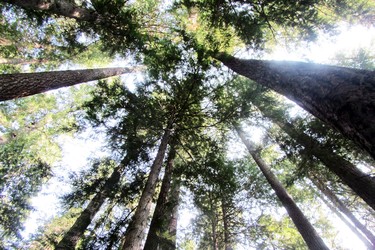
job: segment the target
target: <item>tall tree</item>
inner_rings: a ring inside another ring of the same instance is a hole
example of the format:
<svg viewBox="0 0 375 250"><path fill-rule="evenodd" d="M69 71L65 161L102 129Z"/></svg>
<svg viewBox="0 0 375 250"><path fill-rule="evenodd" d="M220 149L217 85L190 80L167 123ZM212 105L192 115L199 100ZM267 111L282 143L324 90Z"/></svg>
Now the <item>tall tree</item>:
<svg viewBox="0 0 375 250"><path fill-rule="evenodd" d="M102 69L70 70L64 71L41 72L35 73L28 73L6 74L0 75L0 101L3 101L23 97L40 93L50 90L82 83L90 81L97 80L109 77L133 72L134 68L104 68Z"/></svg>
<svg viewBox="0 0 375 250"><path fill-rule="evenodd" d="M173 172L174 159L176 155L176 150L172 145L171 147L166 164L165 171L163 179L158 198L149 229L144 247L144 249L175 249L176 247L174 243L170 238L174 236L169 235L169 227L168 223L170 220L174 206L176 206L171 199L173 194L171 188Z"/></svg>
<svg viewBox="0 0 375 250"><path fill-rule="evenodd" d="M226 55L219 54L217 58L233 71L269 88L289 98L306 110L342 133L349 138L355 141L359 146L365 150L375 158L375 141L373 124L375 120L375 72L371 71L298 62L285 62L250 60L241 59Z"/></svg>
<svg viewBox="0 0 375 250"><path fill-rule="evenodd" d="M150 212L153 195L154 195L157 182L167 148L171 135L172 126L174 121L170 120L161 139L160 145L157 154L153 163L151 169L150 173L141 197L138 204L137 209L129 225L125 234L124 244L122 245L122 249L142 249L142 244L144 231L147 225L148 217Z"/></svg>
<svg viewBox="0 0 375 250"><path fill-rule="evenodd" d="M344 214L355 226L361 233L354 232L358 235L359 234L362 241L370 248L374 248L375 246L375 237L372 232L367 229L365 225L358 220L354 215L336 195L316 177L312 177L311 179L313 183L327 198L329 200L336 206L338 210ZM363 236L360 234L362 233L367 238L363 239Z"/></svg>
<svg viewBox="0 0 375 250"><path fill-rule="evenodd" d="M275 175L271 171L267 165L259 155L259 152L257 152L257 148L247 140L243 132L240 127L236 126L236 130L242 141L244 143L252 157L259 167L269 183L274 190L276 194L286 209L288 213L310 249L329 249L305 216L302 212L298 207L292 198L286 191Z"/></svg>

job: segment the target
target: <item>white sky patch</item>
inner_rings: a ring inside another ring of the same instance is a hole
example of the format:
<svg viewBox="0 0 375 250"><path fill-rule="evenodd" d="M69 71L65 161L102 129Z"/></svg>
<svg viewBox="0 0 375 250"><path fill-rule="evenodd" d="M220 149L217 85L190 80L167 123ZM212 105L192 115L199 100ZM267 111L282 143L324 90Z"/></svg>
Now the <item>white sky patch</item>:
<svg viewBox="0 0 375 250"><path fill-rule="evenodd" d="M58 166L53 168L54 175L42 188L42 189L36 197L32 198L32 205L36 210L31 212L25 223L25 228L21 235L27 240L31 235L37 231L38 227L57 215L61 210L61 205L59 202L59 196L72 190L69 183L69 173L82 171L87 166L89 157L93 157L97 158L107 156L106 152L101 149L103 145L103 138L98 138L95 140L89 139L89 132L85 132L80 138L74 138L64 135L59 137L59 142L62 147L62 151L63 157L62 161L58 163Z"/></svg>
<svg viewBox="0 0 375 250"><path fill-rule="evenodd" d="M329 63L332 58L334 57L337 52L341 52L350 51L354 49L363 48L374 49L375 45L375 27L366 27L357 25L353 26L349 26L346 24L339 25L339 34L334 36L327 34L321 34L315 43L311 43L305 46L296 46L292 48L280 47L274 50L266 59L281 60L308 61L319 63Z"/></svg>

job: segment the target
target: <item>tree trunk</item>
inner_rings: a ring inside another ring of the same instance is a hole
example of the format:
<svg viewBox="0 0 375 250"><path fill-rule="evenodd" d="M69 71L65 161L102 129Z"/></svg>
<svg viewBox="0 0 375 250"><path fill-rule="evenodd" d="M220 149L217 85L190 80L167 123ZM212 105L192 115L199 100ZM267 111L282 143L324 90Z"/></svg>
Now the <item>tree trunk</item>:
<svg viewBox="0 0 375 250"><path fill-rule="evenodd" d="M371 71L340 67L321 65L309 63L280 61L245 60L222 54L218 54L216 58L229 68L238 73L287 97L315 116L322 120L354 141L375 158L375 72Z"/></svg>
<svg viewBox="0 0 375 250"><path fill-rule="evenodd" d="M134 215L126 231L124 238L125 239L123 245L120 249L127 250L137 250L142 249L142 244L144 233L147 223L148 217L150 213L152 198L155 192L157 181L163 162L164 157L170 137L172 124L171 122L167 127L162 138L156 157L151 167L150 173L144 189L141 196L140 200Z"/></svg>
<svg viewBox="0 0 375 250"><path fill-rule="evenodd" d="M259 167L278 197L296 226L306 243L309 249L316 250L329 249L324 242L319 236L313 227L296 204L292 198L287 192L277 178L271 171L265 162L261 159L254 146L248 141L240 128L236 126L236 130L242 141L246 146L248 150L252 157Z"/></svg>
<svg viewBox="0 0 375 250"><path fill-rule="evenodd" d="M78 6L74 4L74 2L66 0L61 0L57 1L51 0L3 0L3 2L9 3L20 7L26 9L36 10L40 11L44 11L49 13L76 19L76 20L93 22L97 20L99 16L95 11L91 11L87 9Z"/></svg>
<svg viewBox="0 0 375 250"><path fill-rule="evenodd" d="M352 230L363 242L370 249L375 249L375 237L366 227L366 226L361 223L337 196L326 186L317 178L313 177L314 178L310 178L313 183L331 202L350 220L355 226L358 229L366 236L366 238L361 235L361 233L349 226Z"/></svg>
<svg viewBox="0 0 375 250"><path fill-rule="evenodd" d="M302 131L295 129L293 125L286 121L281 119L269 109L258 106L259 110L267 117L271 119L275 123L292 138L299 144L305 148L305 153L313 155L319 159L328 169L336 174L340 178L343 183L347 185L370 206L375 210L375 179L359 170L359 169L350 162L338 155L329 147L323 145L315 139L309 136Z"/></svg>
<svg viewBox="0 0 375 250"><path fill-rule="evenodd" d="M105 78L132 72L135 68L103 68L101 69L69 70L63 71L40 72L36 73L26 73L6 74L0 75L0 101L3 101L32 95L63 87L70 86L86 82Z"/></svg>
<svg viewBox="0 0 375 250"><path fill-rule="evenodd" d="M150 249L171 249L164 246L168 238L162 237L168 234L167 227L168 218L171 214L168 211L168 196L170 193L171 182L173 169L173 163L176 153L174 147L172 146L169 154L166 166L161 188L155 209L153 216L144 248L145 250Z"/></svg>
<svg viewBox="0 0 375 250"><path fill-rule="evenodd" d="M172 247L166 249L171 250L175 250L176 248L177 231L178 213L179 202L180 190L181 184L179 180L175 179L173 182L172 191L170 192L169 203L170 214L169 219L168 226L167 230L169 234L169 243L168 245Z"/></svg>
<svg viewBox="0 0 375 250"><path fill-rule="evenodd" d="M116 167L110 177L105 183L102 191L98 193L93 197L88 205L84 211L80 215L76 220L72 227L65 233L63 237L58 244L55 249L58 250L75 249L76 244L80 240L88 226L90 225L92 220L95 216L104 202L110 195L111 192L115 186L119 182L121 175L121 170L123 169L123 165L118 165L120 166Z"/></svg>
<svg viewBox="0 0 375 250"><path fill-rule="evenodd" d="M223 218L224 234L224 249L227 250L233 250L231 236L229 230L229 216L227 212L227 205L226 200L224 197L221 202L221 206L223 215L222 214Z"/></svg>

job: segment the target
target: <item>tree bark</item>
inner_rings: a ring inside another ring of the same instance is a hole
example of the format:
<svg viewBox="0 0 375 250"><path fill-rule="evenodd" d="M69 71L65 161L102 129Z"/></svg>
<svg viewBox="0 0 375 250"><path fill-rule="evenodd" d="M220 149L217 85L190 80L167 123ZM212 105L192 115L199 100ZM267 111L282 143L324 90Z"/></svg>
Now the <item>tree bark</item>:
<svg viewBox="0 0 375 250"><path fill-rule="evenodd" d="M222 214L223 218L224 234L224 249L227 250L233 250L232 243L231 235L229 231L229 216L227 210L227 205L226 200L224 197L221 202L221 206L223 215Z"/></svg>
<svg viewBox="0 0 375 250"><path fill-rule="evenodd" d="M366 227L366 226L361 223L345 205L334 193L317 178L313 177L314 178L310 178L313 183L331 202L350 220L355 226L357 230L353 229L350 223L349 222L350 227L354 233L358 236L369 249L375 249L375 237ZM363 237L360 232L357 231L359 230L367 237ZM347 220L343 220L344 222Z"/></svg>
<svg viewBox="0 0 375 250"><path fill-rule="evenodd" d="M329 249L325 244L323 240L319 236L314 228L298 207L292 198L287 192L277 178L271 171L271 170L267 165L261 158L257 152L254 146L246 139L244 134L240 128L236 126L236 130L243 143L244 143L252 157L262 172L273 189L283 205L286 209L289 215L300 233L305 241L309 249L316 250Z"/></svg>
<svg viewBox="0 0 375 250"><path fill-rule="evenodd" d="M169 241L168 245L171 246L168 250L172 250L176 249L177 229L178 216L179 200L181 184L179 180L175 179L173 182L172 191L170 192L169 203L169 208L171 211L169 218L167 230L169 234Z"/></svg>
<svg viewBox="0 0 375 250"><path fill-rule="evenodd" d="M141 196L140 200L134 215L126 231L124 238L124 242L121 249L126 250L137 250L142 249L142 243L145 229L147 225L147 220L150 213L152 198L155 192L158 177L160 172L167 147L171 133L172 122L167 127L162 138L156 157L151 167L150 173L144 189Z"/></svg>
<svg viewBox="0 0 375 250"><path fill-rule="evenodd" d="M219 54L215 57L233 71L273 90L283 95L292 100L309 112L357 143L362 148L368 152L375 158L375 72L371 71L340 67L330 66L299 62L255 60L246 60L223 54Z"/></svg>
<svg viewBox="0 0 375 250"><path fill-rule="evenodd" d="M53 0L1 0L4 2L21 7L21 8L35 10L44 11L49 13L76 19L76 20L93 22L97 20L99 16L96 12L85 8L82 8L74 4L74 2L66 0L61 0L57 1Z"/></svg>
<svg viewBox="0 0 375 250"><path fill-rule="evenodd" d="M320 142L304 133L303 131L299 131L291 124L285 120L282 120L269 109L264 108L259 105L258 108L265 116L269 118L299 144L305 148L305 153L313 155L319 159L327 168L338 176L343 183L347 185L371 207L375 210L375 179L359 170L359 169L350 162L335 153L331 148L321 144Z"/></svg>
<svg viewBox="0 0 375 250"><path fill-rule="evenodd" d="M102 191L98 193L93 197L88 205L85 209L76 220L72 227L65 233L63 237L58 244L55 249L58 250L75 249L76 245L83 235L88 226L90 225L92 220L100 209L105 200L109 197L111 192L115 186L119 182L121 175L121 171L123 168L122 164L116 167L110 177L105 183Z"/></svg>
<svg viewBox="0 0 375 250"><path fill-rule="evenodd" d="M170 249L174 249L176 246L169 246L164 243L167 243L169 239L162 236L168 235L168 230L167 226L168 218L171 214L168 211L168 195L170 195L171 182L173 170L173 163L176 153L174 147L172 146L169 154L161 187L159 195L149 230L144 248L144 250L151 249L164 249L162 250Z"/></svg>
<svg viewBox="0 0 375 250"><path fill-rule="evenodd" d="M63 87L70 86L90 81L97 80L126 73L134 72L135 68L102 68L100 69L70 70L32 73L26 73L6 74L0 75L0 101L3 101L18 98L32 95Z"/></svg>

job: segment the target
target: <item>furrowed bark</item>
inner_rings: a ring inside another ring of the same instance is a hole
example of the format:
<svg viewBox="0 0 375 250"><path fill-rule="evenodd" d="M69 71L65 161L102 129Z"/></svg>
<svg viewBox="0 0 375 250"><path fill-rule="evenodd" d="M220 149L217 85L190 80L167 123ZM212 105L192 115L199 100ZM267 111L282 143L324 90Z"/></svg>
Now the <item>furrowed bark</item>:
<svg viewBox="0 0 375 250"><path fill-rule="evenodd" d="M124 237L124 241L121 249L126 250L137 250L142 249L142 243L145 229L147 225L148 217L150 213L152 198L155 192L158 177L160 172L167 147L171 133L172 122L167 127L161 140L157 155L151 167L150 173L135 213L128 227Z"/></svg>
<svg viewBox="0 0 375 250"><path fill-rule="evenodd" d="M273 90L283 95L292 100L309 112L339 131L347 137L351 139L375 158L375 71L362 70L356 69L299 62L254 60L248 60L240 59L224 54L217 54L216 58L233 71Z"/></svg>
<svg viewBox="0 0 375 250"><path fill-rule="evenodd" d="M92 220L100 209L100 208L113 189L119 181L121 176L121 171L124 166L120 165L115 168L109 179L105 183L102 191L96 194L85 209L76 220L72 227L65 234L58 244L55 249L58 250L75 249L76 245L83 235L88 226L90 225Z"/></svg>
<svg viewBox="0 0 375 250"><path fill-rule="evenodd" d="M45 92L51 90L74 85L90 81L97 80L109 77L133 72L137 68L102 68L100 69L70 70L32 73L26 73L6 74L0 75L0 101L3 101L28 96Z"/></svg>
<svg viewBox="0 0 375 250"><path fill-rule="evenodd" d="M244 134L241 129L237 125L236 130L243 143L244 143L252 157L260 169L275 192L277 196L287 211L292 220L305 241L309 249L316 250L329 249L325 244L323 240L319 236L314 228L298 207L291 196L287 192L280 182L267 165L261 158L257 152L255 148L246 138Z"/></svg>

